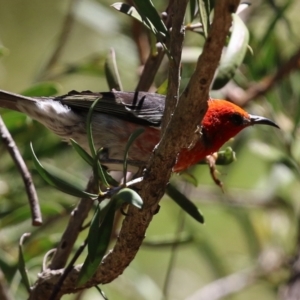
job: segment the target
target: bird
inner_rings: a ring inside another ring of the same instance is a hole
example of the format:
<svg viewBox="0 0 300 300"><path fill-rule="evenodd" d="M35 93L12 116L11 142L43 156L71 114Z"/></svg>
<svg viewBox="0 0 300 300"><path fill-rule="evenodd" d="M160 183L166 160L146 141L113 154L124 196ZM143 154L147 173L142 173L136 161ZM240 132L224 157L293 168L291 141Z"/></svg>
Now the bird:
<svg viewBox="0 0 300 300"><path fill-rule="evenodd" d="M97 149L103 148L106 155L100 161L112 171L122 171L125 148L130 135L139 128L144 128L143 133L135 140L128 153L128 159L129 171L146 165L149 158L160 139L160 128L165 106L165 96L154 93L144 92L128 92L116 91L96 93L89 91L78 92L72 91L62 96L44 97L28 97L6 91L0 89L0 107L21 112L38 121L64 140L73 139L86 150L89 151L86 129L87 115L92 104L95 100L99 99L94 109L92 119L92 129L95 147ZM276 123L267 118L250 114L235 104L222 99L208 99L208 109L199 127L201 131L197 140L191 147L181 149L172 171L178 173L182 172L217 151L231 138L247 127L258 124L267 125L279 128Z"/></svg>

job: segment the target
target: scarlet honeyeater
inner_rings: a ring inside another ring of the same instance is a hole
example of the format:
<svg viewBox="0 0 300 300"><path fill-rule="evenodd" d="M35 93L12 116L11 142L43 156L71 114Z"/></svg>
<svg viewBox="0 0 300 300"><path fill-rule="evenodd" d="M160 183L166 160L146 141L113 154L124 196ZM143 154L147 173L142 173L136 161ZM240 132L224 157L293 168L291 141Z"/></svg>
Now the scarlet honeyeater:
<svg viewBox="0 0 300 300"><path fill-rule="evenodd" d="M140 165L146 164L155 146L160 140L160 126L165 104L165 97L159 94L140 92L117 92L93 93L88 91L79 93L74 91L62 96L54 97L27 97L0 90L0 106L22 112L43 124L59 136L67 140L71 138L78 142L82 147L88 150L88 142L86 132L86 121L88 112L91 105L96 99L100 98L94 110L92 121L92 126L95 148L105 148L107 152L106 162L110 170L122 170L122 162L126 145L130 134L140 126L146 130L138 137L130 149L128 159L129 163ZM229 139L246 127L257 124L263 124L278 127L275 123L266 118L249 114L238 106L225 100L212 99L208 101L208 109L201 123L201 135L193 146L182 150L178 155L177 161L173 169L174 172L180 172L195 164L209 155L217 151Z"/></svg>

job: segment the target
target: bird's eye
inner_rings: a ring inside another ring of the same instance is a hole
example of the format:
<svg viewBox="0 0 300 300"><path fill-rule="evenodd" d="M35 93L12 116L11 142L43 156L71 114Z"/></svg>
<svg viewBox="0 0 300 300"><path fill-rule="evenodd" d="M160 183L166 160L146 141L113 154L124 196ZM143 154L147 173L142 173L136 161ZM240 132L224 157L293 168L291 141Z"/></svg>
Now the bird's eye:
<svg viewBox="0 0 300 300"><path fill-rule="evenodd" d="M244 124L244 120L243 116L237 113L233 113L231 116L231 122L235 125L239 126Z"/></svg>

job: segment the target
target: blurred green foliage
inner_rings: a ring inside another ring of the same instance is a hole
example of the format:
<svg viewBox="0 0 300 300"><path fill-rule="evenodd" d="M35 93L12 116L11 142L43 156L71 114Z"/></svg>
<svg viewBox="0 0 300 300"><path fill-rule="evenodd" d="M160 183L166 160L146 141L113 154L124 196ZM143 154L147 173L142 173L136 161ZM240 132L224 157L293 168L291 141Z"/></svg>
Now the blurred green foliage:
<svg viewBox="0 0 300 300"><path fill-rule="evenodd" d="M299 183L300 143L298 126L300 119L299 99L300 91L298 65L296 71L286 76L268 92L248 103L247 110L270 118L278 123L282 130L264 127L250 128L228 143L236 151L237 161L228 166L217 166L225 188L225 193L212 183L208 168L202 164L191 168L188 175L199 183L196 188L175 174L172 180L180 187L180 191L186 195L201 209L206 221L205 227L182 213L177 205L166 196L162 201L160 210L149 227L145 245L121 277L103 288L109 299L160 299L168 277L168 299L183 299L218 279L236 273L238 278L242 271L261 270L253 281L226 298L232 300L275 299L279 289L288 279L290 269L283 263L293 256L297 243L299 216ZM38 1L0 0L0 88L15 92L32 92L37 85L43 84L46 96L55 91L61 94L73 90L104 91L108 89L105 78L104 63L110 48L114 48L119 71L124 90L133 90L137 84L139 69L138 51L132 36L132 19L110 8L112 1L83 0L78 2L74 13L75 17L64 48L56 64L50 68L46 65L54 51L69 5L67 1L51 0ZM61 193L48 186L35 171L31 157L29 143L33 142L35 150L40 160L59 167L86 182L91 172L69 145L61 141L39 124L18 113L2 110L1 114L32 173L38 191L44 222L43 227L33 228L22 181L4 147L0 143L0 268L4 274L14 299L26 299L26 290L20 283L21 276L17 270L19 239L23 233L30 232L31 236L27 238L23 247L25 261L31 283L35 281L46 252L56 246L66 225L70 211L75 207L76 199ZM243 63L234 77L235 84L245 90L263 79L272 75L300 48L299 15L300 3L295 0L277 1L256 1L241 14L250 33L250 44L253 54L249 50ZM186 83L192 72L204 41L200 35L187 31L183 57L182 86ZM167 69L164 62L156 80L158 85L166 79ZM82 294L82 299L93 299L100 296L95 288ZM166 7L167 1L153 1L155 6L160 11ZM226 90L213 91L212 96L226 97ZM80 245L87 235L86 230L81 233L75 247ZM170 246L160 241L180 241ZM190 237L180 244L182 234ZM73 294L63 299L76 299ZM170 279L166 274L171 269ZM84 254L79 261L84 262Z"/></svg>

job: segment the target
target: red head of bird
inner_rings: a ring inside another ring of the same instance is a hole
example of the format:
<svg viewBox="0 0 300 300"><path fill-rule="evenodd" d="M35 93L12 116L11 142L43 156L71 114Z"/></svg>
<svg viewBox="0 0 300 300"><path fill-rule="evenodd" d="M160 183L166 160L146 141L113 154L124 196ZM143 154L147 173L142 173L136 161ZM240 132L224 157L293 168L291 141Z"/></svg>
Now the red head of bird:
<svg viewBox="0 0 300 300"><path fill-rule="evenodd" d="M207 156L219 150L222 145L237 134L243 129L249 126L257 124L263 124L278 127L274 122L266 118L249 114L238 106L228 101L215 99L210 99L208 102L208 109L201 124L202 134L198 141L192 149L183 149L180 153L176 164L174 168L174 172L179 172L198 162Z"/></svg>

